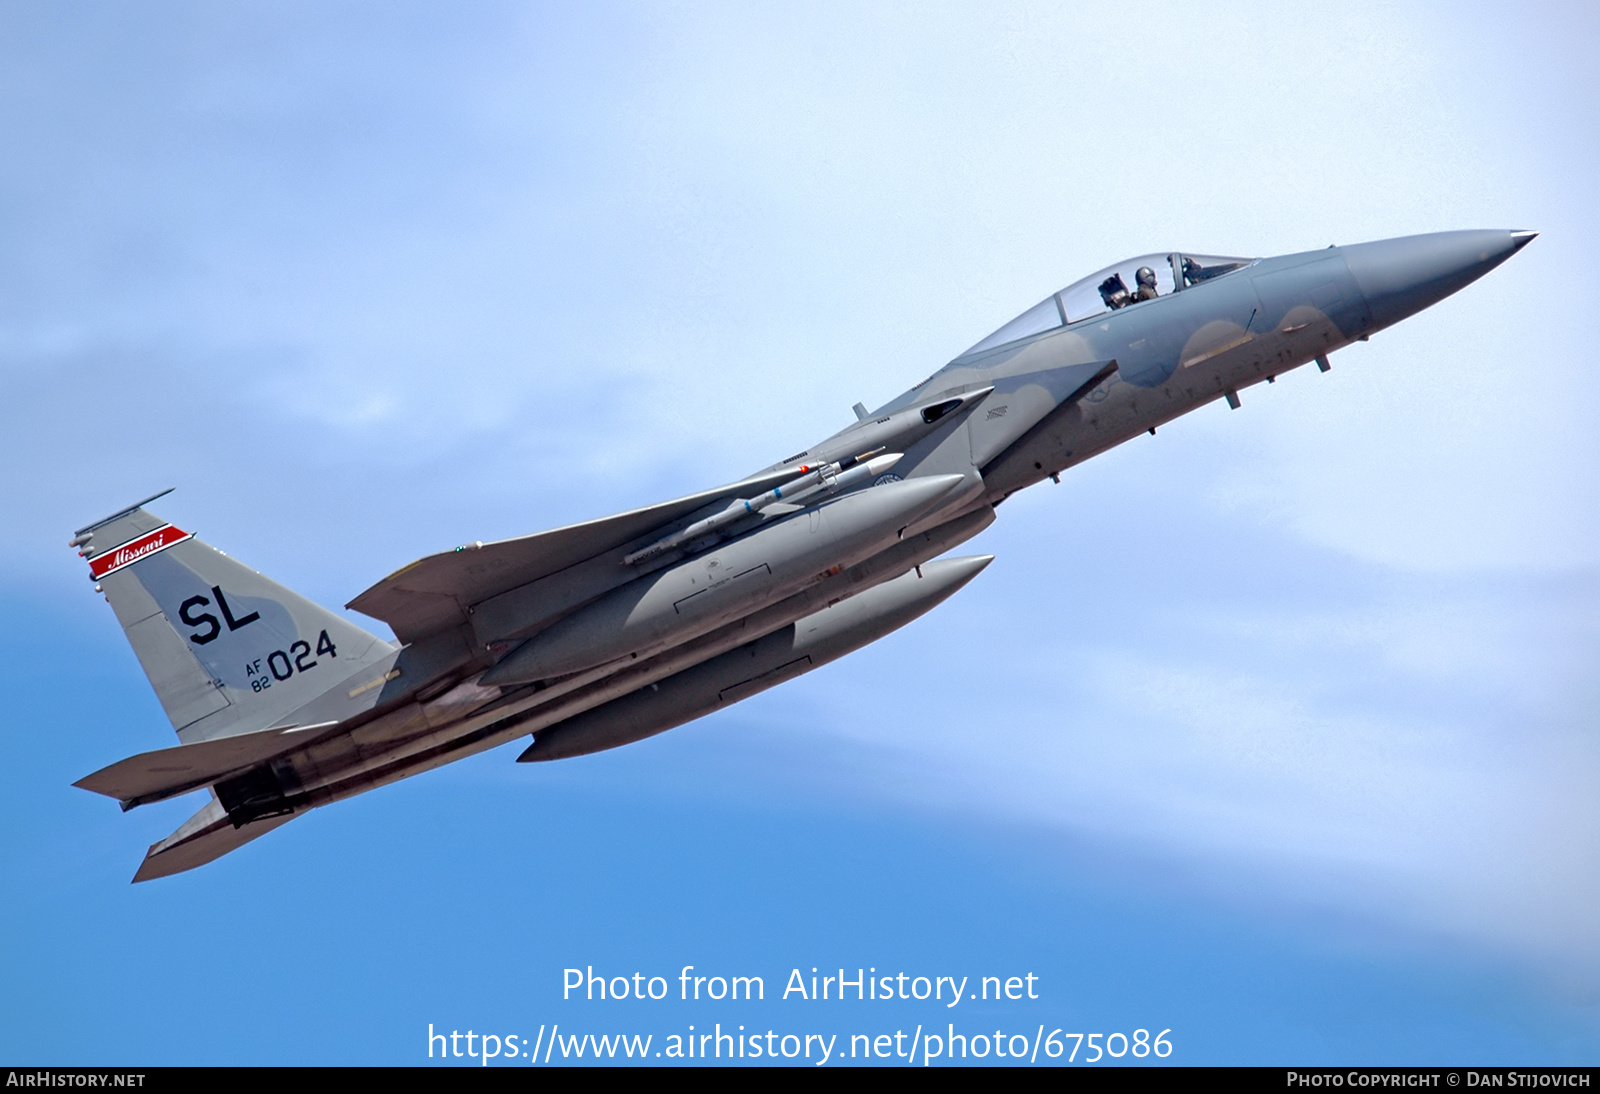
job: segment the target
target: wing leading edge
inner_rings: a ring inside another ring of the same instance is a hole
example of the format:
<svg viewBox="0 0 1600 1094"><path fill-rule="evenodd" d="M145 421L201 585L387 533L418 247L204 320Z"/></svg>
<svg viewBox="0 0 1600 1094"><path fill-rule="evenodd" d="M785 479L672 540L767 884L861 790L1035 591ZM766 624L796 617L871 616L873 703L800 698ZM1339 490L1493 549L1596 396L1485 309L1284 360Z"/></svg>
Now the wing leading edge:
<svg viewBox="0 0 1600 1094"><path fill-rule="evenodd" d="M650 535L704 507L734 497L759 493L793 477L796 469L786 466L744 480L638 509L537 534L464 547L424 557L395 572L348 602L347 607L387 623L403 643L467 622L467 606L550 575Z"/></svg>

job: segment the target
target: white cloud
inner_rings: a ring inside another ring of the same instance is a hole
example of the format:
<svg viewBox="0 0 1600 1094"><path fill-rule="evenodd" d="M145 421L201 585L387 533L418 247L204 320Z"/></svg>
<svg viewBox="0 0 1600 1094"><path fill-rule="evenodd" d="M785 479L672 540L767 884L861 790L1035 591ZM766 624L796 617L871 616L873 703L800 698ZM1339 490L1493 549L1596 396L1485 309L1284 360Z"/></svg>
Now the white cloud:
<svg viewBox="0 0 1600 1094"><path fill-rule="evenodd" d="M581 18L523 8L388 24L367 40L367 16L228 8L189 24L73 30L14 8L1 115L0 333L7 502L28 533L0 547L13 581L80 579L60 541L84 519L175 482L174 512L255 565L332 603L426 550L561 524L741 474L833 431L854 401L883 402L1042 294L1120 256L1165 246L1262 254L1456 226L1538 227L1547 235L1481 283L1314 373L1251 390L1237 414L1213 407L1006 505L989 542L1002 564L900 643L828 671L834 698L790 684L827 725L908 751L949 774L937 800L1100 833L1336 903L1551 956L1596 953L1595 659L1596 459L1591 269L1596 17L1586 5L1527 13L1347 5L1293 17L1251 7L841 7L600 9ZM869 667L889 663L897 706L880 720L852 715L883 689Z"/></svg>

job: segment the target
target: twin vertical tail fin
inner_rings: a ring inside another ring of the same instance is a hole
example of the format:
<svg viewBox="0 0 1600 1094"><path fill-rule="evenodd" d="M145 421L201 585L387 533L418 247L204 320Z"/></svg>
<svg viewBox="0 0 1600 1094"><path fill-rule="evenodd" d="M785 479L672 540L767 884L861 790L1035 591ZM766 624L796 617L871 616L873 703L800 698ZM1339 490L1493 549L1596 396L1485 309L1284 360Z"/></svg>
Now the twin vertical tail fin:
<svg viewBox="0 0 1600 1094"><path fill-rule="evenodd" d="M92 579L111 605L182 745L130 758L80 780L79 786L122 799L124 807L210 785L295 747L289 733L335 725L360 705L368 705L398 653L394 646L234 560L144 508L152 498L79 530L71 542L88 562ZM215 798L188 823L152 849L136 880L185 869L214 857L289 818L245 824L232 805ZM352 689L347 685L358 675L367 686Z"/></svg>
<svg viewBox="0 0 1600 1094"><path fill-rule="evenodd" d="M276 725L355 672L395 653L393 646L232 559L144 508L153 498L79 531L72 543L88 561L91 575L112 607L180 739L187 743L246 733Z"/></svg>

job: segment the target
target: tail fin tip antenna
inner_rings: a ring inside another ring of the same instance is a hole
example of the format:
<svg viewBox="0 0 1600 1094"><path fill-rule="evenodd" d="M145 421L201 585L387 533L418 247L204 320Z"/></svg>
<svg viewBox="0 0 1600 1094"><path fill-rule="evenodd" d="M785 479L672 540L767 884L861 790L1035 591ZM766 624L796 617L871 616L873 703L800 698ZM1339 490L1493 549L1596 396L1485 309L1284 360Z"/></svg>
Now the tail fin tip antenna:
<svg viewBox="0 0 1600 1094"><path fill-rule="evenodd" d="M176 487L170 487L140 501L125 507L103 518L76 530L74 536L81 536L122 517L134 512L150 502L157 500L173 492Z"/></svg>

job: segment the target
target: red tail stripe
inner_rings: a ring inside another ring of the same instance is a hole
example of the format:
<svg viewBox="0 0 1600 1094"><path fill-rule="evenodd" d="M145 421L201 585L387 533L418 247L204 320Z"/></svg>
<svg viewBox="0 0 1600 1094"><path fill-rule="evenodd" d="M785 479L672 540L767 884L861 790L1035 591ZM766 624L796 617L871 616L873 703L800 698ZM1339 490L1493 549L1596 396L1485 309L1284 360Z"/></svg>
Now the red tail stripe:
<svg viewBox="0 0 1600 1094"><path fill-rule="evenodd" d="M98 580L122 568L185 540L193 535L169 524L92 558L89 562L92 579Z"/></svg>

